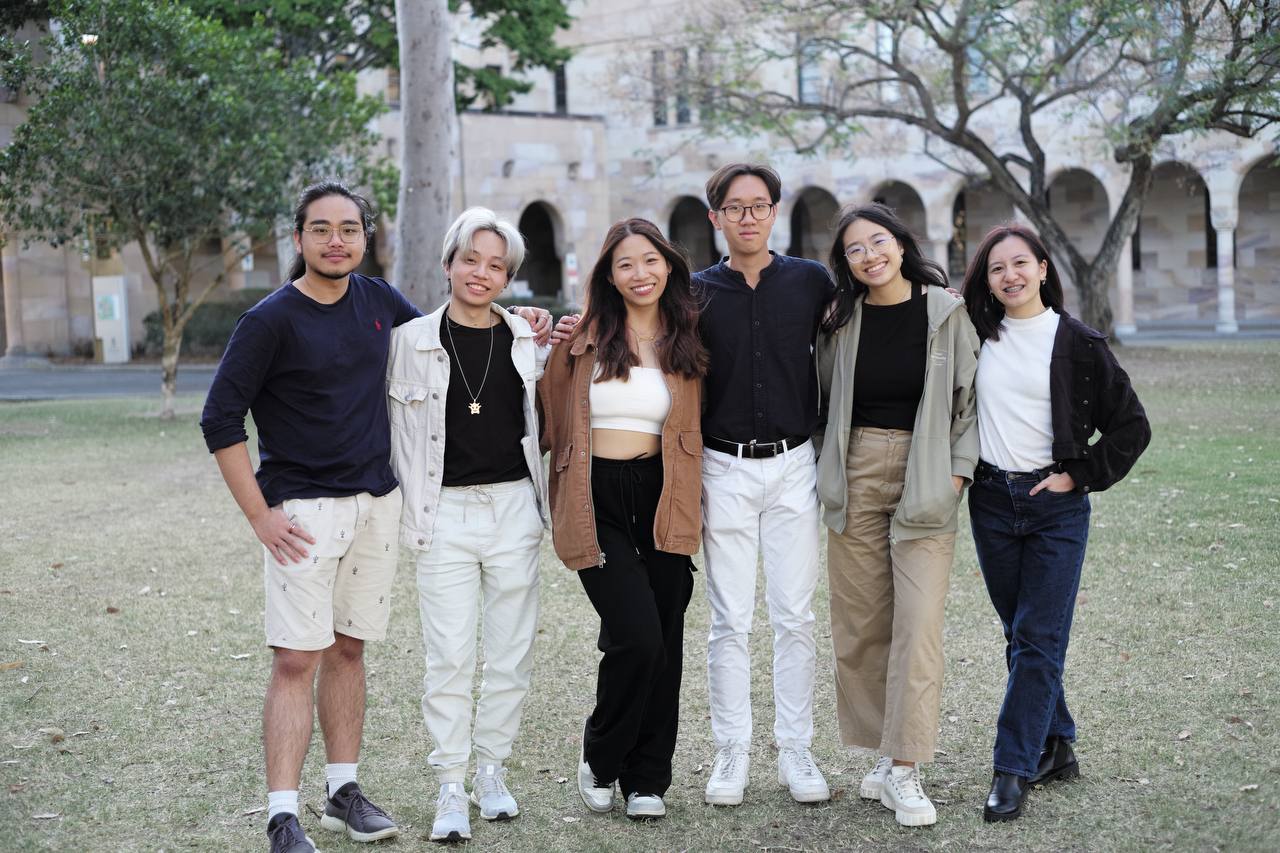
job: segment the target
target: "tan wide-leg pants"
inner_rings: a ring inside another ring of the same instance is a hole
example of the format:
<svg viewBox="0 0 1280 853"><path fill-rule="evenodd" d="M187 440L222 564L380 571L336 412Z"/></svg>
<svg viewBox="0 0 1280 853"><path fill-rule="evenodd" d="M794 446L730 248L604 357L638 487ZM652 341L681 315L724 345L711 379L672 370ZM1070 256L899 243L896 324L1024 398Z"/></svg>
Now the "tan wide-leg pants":
<svg viewBox="0 0 1280 853"><path fill-rule="evenodd" d="M910 431L854 428L846 459L848 502L845 532L829 531L828 564L839 727L844 745L878 749L883 755L905 761L924 762L932 760L936 742L943 671L942 636L945 603L954 551L955 532L906 541L889 542L890 521L901 498L911 437Z"/></svg>

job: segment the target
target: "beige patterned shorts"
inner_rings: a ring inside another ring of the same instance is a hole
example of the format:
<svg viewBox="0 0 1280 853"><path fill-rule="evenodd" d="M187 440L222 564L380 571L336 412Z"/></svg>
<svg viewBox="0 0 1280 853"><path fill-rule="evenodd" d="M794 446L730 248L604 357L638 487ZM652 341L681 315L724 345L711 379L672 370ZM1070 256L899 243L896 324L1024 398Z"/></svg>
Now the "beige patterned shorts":
<svg viewBox="0 0 1280 853"><path fill-rule="evenodd" d="M282 511L317 540L306 547L308 555L302 562L280 565L264 547L266 605L265 614L266 641L269 646L308 651L325 649L333 643L335 632L366 641L385 639L390 607L390 593L396 569L402 497L399 487L379 498L363 492L354 496L284 500Z"/></svg>

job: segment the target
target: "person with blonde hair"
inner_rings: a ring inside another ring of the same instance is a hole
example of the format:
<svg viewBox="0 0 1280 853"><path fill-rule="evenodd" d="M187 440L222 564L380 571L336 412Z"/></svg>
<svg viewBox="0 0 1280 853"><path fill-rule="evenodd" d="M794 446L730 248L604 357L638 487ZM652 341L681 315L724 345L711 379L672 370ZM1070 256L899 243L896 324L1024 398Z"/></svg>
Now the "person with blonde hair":
<svg viewBox="0 0 1280 853"><path fill-rule="evenodd" d="M393 334L386 378L391 427L391 462L404 491L400 541L414 552L426 662L422 710L435 746L428 759L440 785L431 840L464 841L471 837L465 778L472 753L477 763L469 800L487 821L516 818L519 806L506 785L504 762L511 754L530 680L537 617L539 545L548 522L546 481L539 448L536 384L549 348L537 347L529 323L495 303L523 262L526 246L516 227L479 206L462 212L445 236L441 260L450 288L449 300L427 316L405 324ZM479 617L483 619L484 666L478 703L472 701Z"/></svg>

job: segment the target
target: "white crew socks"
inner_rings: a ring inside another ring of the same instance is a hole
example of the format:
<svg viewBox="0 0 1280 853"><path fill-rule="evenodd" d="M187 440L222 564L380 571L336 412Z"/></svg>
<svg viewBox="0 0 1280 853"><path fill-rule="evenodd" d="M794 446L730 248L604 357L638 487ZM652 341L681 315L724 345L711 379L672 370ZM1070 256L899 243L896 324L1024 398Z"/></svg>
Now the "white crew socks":
<svg viewBox="0 0 1280 853"><path fill-rule="evenodd" d="M268 822L278 814L283 813L298 815L299 790L277 790L268 792Z"/></svg>
<svg viewBox="0 0 1280 853"><path fill-rule="evenodd" d="M333 763L325 765L325 773L327 789L325 795L330 797L344 785L348 783L357 781L357 763Z"/></svg>

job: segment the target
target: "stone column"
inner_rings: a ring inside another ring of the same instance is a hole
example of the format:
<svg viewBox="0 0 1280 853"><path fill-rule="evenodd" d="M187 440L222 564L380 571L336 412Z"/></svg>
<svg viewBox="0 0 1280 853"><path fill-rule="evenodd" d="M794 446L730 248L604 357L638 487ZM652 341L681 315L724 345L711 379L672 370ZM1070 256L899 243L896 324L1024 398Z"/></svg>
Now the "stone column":
<svg viewBox="0 0 1280 853"><path fill-rule="evenodd" d="M1239 331L1235 310L1234 273L1234 222L1224 226L1215 223L1217 235L1217 252L1218 316L1215 330L1221 334L1234 334Z"/></svg>
<svg viewBox="0 0 1280 853"><path fill-rule="evenodd" d="M5 313L5 329L7 346L4 355L18 357L26 355L23 332L22 308L19 270L18 239L17 235L4 235L5 242L0 252L0 263L2 267L3 290Z"/></svg>
<svg viewBox="0 0 1280 853"><path fill-rule="evenodd" d="M1134 307L1132 253L1133 247L1131 237L1124 242L1118 259L1115 279L1116 287L1115 322L1115 334L1121 337L1134 334L1136 330Z"/></svg>

